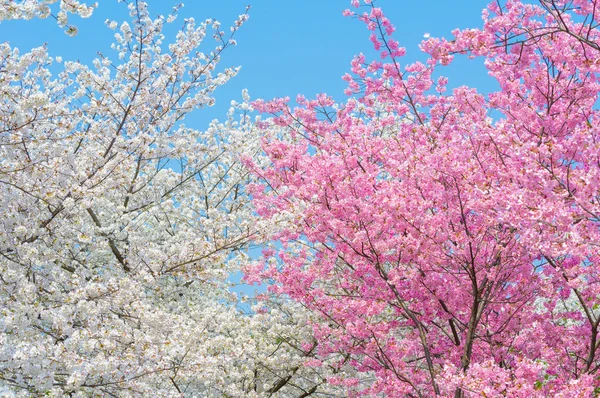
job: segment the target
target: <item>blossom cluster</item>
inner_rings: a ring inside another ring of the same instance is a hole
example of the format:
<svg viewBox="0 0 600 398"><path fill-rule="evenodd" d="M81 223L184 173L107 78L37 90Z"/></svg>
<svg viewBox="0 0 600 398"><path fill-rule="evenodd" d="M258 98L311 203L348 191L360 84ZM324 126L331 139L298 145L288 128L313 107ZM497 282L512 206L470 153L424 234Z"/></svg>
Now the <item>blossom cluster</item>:
<svg viewBox="0 0 600 398"><path fill-rule="evenodd" d="M313 327L320 359L342 354L360 374L375 375L370 384L357 383L354 375L329 379L357 396L588 397L600 393L600 251L600 142L597 101L600 90L600 31L595 23L600 7L597 1L541 1L536 5L519 1L493 2L484 13L483 28L454 30L452 40L426 36L420 47L429 55L425 62L408 62L393 36L394 28L374 2L355 0L344 14L366 23L377 59L369 60L362 54L355 57L346 76L348 101L338 103L323 94L311 101L299 96L295 108L286 99L253 102L255 108L274 117L260 125L264 132L263 148L272 162L267 166L248 164L264 182L250 187L258 213L265 219L292 219L270 237L280 242L278 249L265 254L265 260L247 269L250 279L271 281L271 292L291 297L322 317ZM482 59L500 88L486 95L466 86L449 90L440 70L462 54Z"/></svg>
<svg viewBox="0 0 600 398"><path fill-rule="evenodd" d="M271 224L257 219L245 187L254 180L240 160L242 153L261 164L259 130L254 127L247 91L240 103L234 102L225 120L212 122L205 131L185 125L187 115L214 103L213 92L237 74L238 67L220 68L220 55L234 44L233 37L249 17L243 13L226 34L212 18L201 22L188 18L170 43L163 33L177 15L153 18L145 1L128 3L130 19L120 22L107 21L108 28L117 29L112 54L102 55L90 65L49 57L45 47L22 52L6 43L0 45L0 242L0 394L4 397L54 396L221 396L276 397L307 393L338 395L340 389L325 383L329 362L323 362L322 371L303 365L315 355L308 325L312 315L294 303L263 299L247 314L237 307L241 299L230 292L230 276L248 262L247 248L254 242L264 241ZM48 2L7 2L3 19L46 16ZM61 1L61 11L86 16L91 10L73 1Z"/></svg>

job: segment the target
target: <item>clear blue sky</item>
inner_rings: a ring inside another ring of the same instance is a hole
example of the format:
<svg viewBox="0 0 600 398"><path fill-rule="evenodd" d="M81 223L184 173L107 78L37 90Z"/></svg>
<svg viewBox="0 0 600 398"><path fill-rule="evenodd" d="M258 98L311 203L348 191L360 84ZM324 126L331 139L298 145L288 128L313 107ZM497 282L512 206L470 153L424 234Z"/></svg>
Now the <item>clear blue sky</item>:
<svg viewBox="0 0 600 398"><path fill-rule="evenodd" d="M187 126L204 130L210 120L224 118L231 99L241 100L241 90L246 87L253 99L289 96L294 99L298 93L310 98L323 91L340 100L344 99L343 91L346 85L340 77L349 70L349 64L354 55L360 53L373 54L368 32L363 22L342 16L342 11L349 7L350 0L247 0L252 7L249 20L236 35L238 46L230 49L223 55L221 66L242 66L239 75L216 92L217 103L215 107L202 109L186 121ZM88 64L99 51L108 56L113 55L110 46L114 33L103 24L107 18L119 21L127 18L126 5L115 0L99 0L99 7L89 20L74 18L69 21L79 28L78 36L68 37L54 20L18 21L6 21L0 24L0 41L8 41L23 52L33 47L47 43L51 56L62 56L64 60L79 60ZM417 48L425 33L449 37L454 28L478 27L482 25L481 12L488 0L431 0L420 2L405 0L380 0L376 2L398 28L394 36L407 50L406 62L424 57ZM231 0L188 0L186 5L179 13L180 19L174 26L180 26L182 18L193 17L199 20L214 18L222 22L222 27L228 27L245 9L248 3ZM482 61L458 60L442 73L450 79L450 86L454 87L465 84L476 87L485 92L495 87L493 80L488 77ZM167 14L176 2L172 0L149 0L151 14ZM240 287L236 291L249 294L254 288ZM241 275L237 274L230 279L237 282Z"/></svg>
<svg viewBox="0 0 600 398"><path fill-rule="evenodd" d="M193 118L194 123L205 124L213 118L223 118L229 103L233 99L239 100L242 88L247 88L254 99L287 96L294 98L299 92L310 98L318 93L325 92L339 99L344 99L342 92L346 85L340 77L349 70L349 64L354 54L361 52L368 54L371 50L367 28L358 20L342 17L342 11L349 7L349 0L247 0L243 2L232 0L213 1L199 0L188 0L175 25L180 26L182 18L191 16L197 19L216 18L226 27L243 12L247 4L251 4L250 19L236 35L238 46L228 50L222 58L222 66L242 65L239 75L216 93L217 107L204 109ZM105 55L111 55L110 45L114 32L105 27L104 22L107 18L118 20L126 19L126 5L115 0L99 0L99 7L88 21L72 17L71 22L80 29L77 37L68 37L51 19L26 22L6 21L0 24L0 41L8 41L23 51L48 42L50 55L90 62L99 50ZM488 0L431 0L420 2L405 0L380 0L375 3L382 7L397 29L395 36L407 50L407 61L422 57L417 46L426 31L433 36L451 36L451 29L482 26L481 13ZM469 84L485 91L495 86L480 62L462 60L443 72L450 80L450 86ZM149 0L151 14L167 14L176 1L170 0ZM200 130L203 125L193 125Z"/></svg>

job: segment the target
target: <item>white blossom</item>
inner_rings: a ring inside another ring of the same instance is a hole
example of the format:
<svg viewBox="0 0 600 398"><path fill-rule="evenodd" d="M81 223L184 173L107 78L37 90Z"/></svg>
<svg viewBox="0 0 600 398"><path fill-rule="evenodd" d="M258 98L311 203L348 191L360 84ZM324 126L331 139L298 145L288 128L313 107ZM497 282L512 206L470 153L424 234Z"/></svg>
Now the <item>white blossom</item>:
<svg viewBox="0 0 600 398"><path fill-rule="evenodd" d="M220 26L212 19L198 25L191 17L162 54L163 26L174 19L151 18L145 2L129 2L131 21L106 23L115 30L115 57L102 56L90 67L70 60L52 67L64 68L53 76L45 47L22 53L5 43L0 45L0 62L8 79L1 79L0 121L9 133L0 135L0 396L230 396L234 397L297 396L312 389L323 396L344 396L336 387L325 384L339 358L314 369L303 364L312 354L300 347L311 343L308 313L286 302L261 301L249 315L237 308L236 297L229 290L229 276L248 264L247 245L264 240L264 232L274 227L258 220L245 188L252 181L239 156L251 156L261 165L260 138L247 113L250 98L246 90L222 123L216 120L204 131L184 125L187 114L214 103L213 92L235 75L239 68L219 68L218 58L231 42L221 31L216 47L204 42L207 32ZM4 1L0 19L41 17L58 0L25 2ZM73 0L59 2L59 24L67 26L69 14L88 17L93 8ZM234 32L246 18L236 21Z"/></svg>

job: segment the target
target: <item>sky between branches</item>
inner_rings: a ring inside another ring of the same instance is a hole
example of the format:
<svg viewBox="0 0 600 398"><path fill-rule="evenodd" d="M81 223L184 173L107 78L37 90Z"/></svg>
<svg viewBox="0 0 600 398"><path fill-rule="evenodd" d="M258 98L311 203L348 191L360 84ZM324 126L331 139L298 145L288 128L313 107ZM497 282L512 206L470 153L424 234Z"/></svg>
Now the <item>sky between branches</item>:
<svg viewBox="0 0 600 398"><path fill-rule="evenodd" d="M241 101L241 90L247 88L252 99L304 95L308 98L324 92L342 101L346 84L341 78L349 69L353 56L362 52L376 58L369 40L369 33L361 22L343 16L342 11L350 6L347 0L313 0L293 1L258 0L250 2L250 19L235 36L238 46L225 50L220 67L242 66L238 76L215 92L216 105L187 116L185 124L203 131L213 119L225 119L231 100ZM7 41L23 53L34 47L47 44L51 57L61 57L63 61L76 60L90 64L99 52L106 56L116 57L116 53L110 48L115 32L104 25L107 19L120 22L127 19L127 6L114 0L103 0L88 21L71 15L69 23L78 27L78 34L73 37L66 35L52 18L34 21L4 21L0 26L0 41ZM456 28L478 27L482 24L481 13L488 0L430 0L425 3L414 1L378 0L376 4L382 7L397 29L394 36L407 50L406 63L425 58L418 47L424 35L452 37L451 31ZM188 0L178 13L178 22L173 27L178 29L186 18L192 17L199 21L212 17L227 27L246 9L247 3L238 1L222 1ZM472 61L457 57L452 66L441 70L449 79L449 87L468 85L484 92L494 89L496 83L490 78L480 60ZM168 0L149 0L151 15L169 14L178 1ZM236 291L251 295L255 288L241 286ZM232 275L232 282L239 282L241 275ZM259 255L260 248L250 252L253 257ZM166 29L165 36L176 33Z"/></svg>

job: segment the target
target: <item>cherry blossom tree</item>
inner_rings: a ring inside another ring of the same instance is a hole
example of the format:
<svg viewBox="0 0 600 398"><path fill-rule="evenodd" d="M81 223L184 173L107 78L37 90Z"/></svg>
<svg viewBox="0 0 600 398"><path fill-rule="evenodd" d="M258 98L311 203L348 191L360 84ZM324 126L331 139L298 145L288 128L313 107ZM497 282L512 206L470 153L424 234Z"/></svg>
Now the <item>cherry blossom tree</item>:
<svg viewBox="0 0 600 398"><path fill-rule="evenodd" d="M600 4L596 1L540 0L536 5L519 1L493 2L483 13L483 28L453 31L453 40L427 38L420 46L428 55L427 62L404 62L405 51L393 37L394 27L374 2L354 0L355 9L343 12L366 23L379 59L370 60L362 53L352 61L351 73L346 74L348 101L339 104L325 94L311 100L299 96L294 107L287 98L253 102L255 108L274 117L259 124L266 137L262 144L272 163L264 168L247 158L247 163L263 181L250 187L258 212L266 220L283 217L293 221L272 236L282 244L248 269L248 281L271 281L271 291L299 301L324 321L312 323L319 358L340 355L360 373L374 376L369 384L352 375L328 379L358 396L457 397L597 396L600 391L600 285L599 281L600 201L600 138L598 130L598 107L600 51ZM440 75L440 70L461 55L484 58L489 73L501 88L486 95L464 85L447 92L448 80Z"/></svg>
<svg viewBox="0 0 600 398"><path fill-rule="evenodd" d="M237 68L218 68L221 53L236 43L233 38L248 16L242 13L228 32L222 31L218 21L185 19L173 42L166 43L162 28L176 21L176 15L151 19L146 2L129 3L130 21L107 21L108 28L116 30L115 57L101 56L91 66L50 57L44 47L24 53L6 43L0 45L0 331L0 395L5 396L331 396L340 396L340 389L325 382L327 377L345 370L329 362L307 368L303 363L313 359L317 343L307 328L312 315L298 305L279 300L260 300L249 315L235 308L240 298L229 292L229 276L249 260L245 250L252 242L264 242L266 232L277 225L259 220L252 208L245 187L253 178L238 159L241 152L261 164L258 130L250 119L247 93L231 109L224 122L213 121L205 132L184 124L188 113L214 104L213 91L237 74ZM48 15L48 2L2 2L2 20ZM86 16L92 9L71 1L61 1L60 10Z"/></svg>

